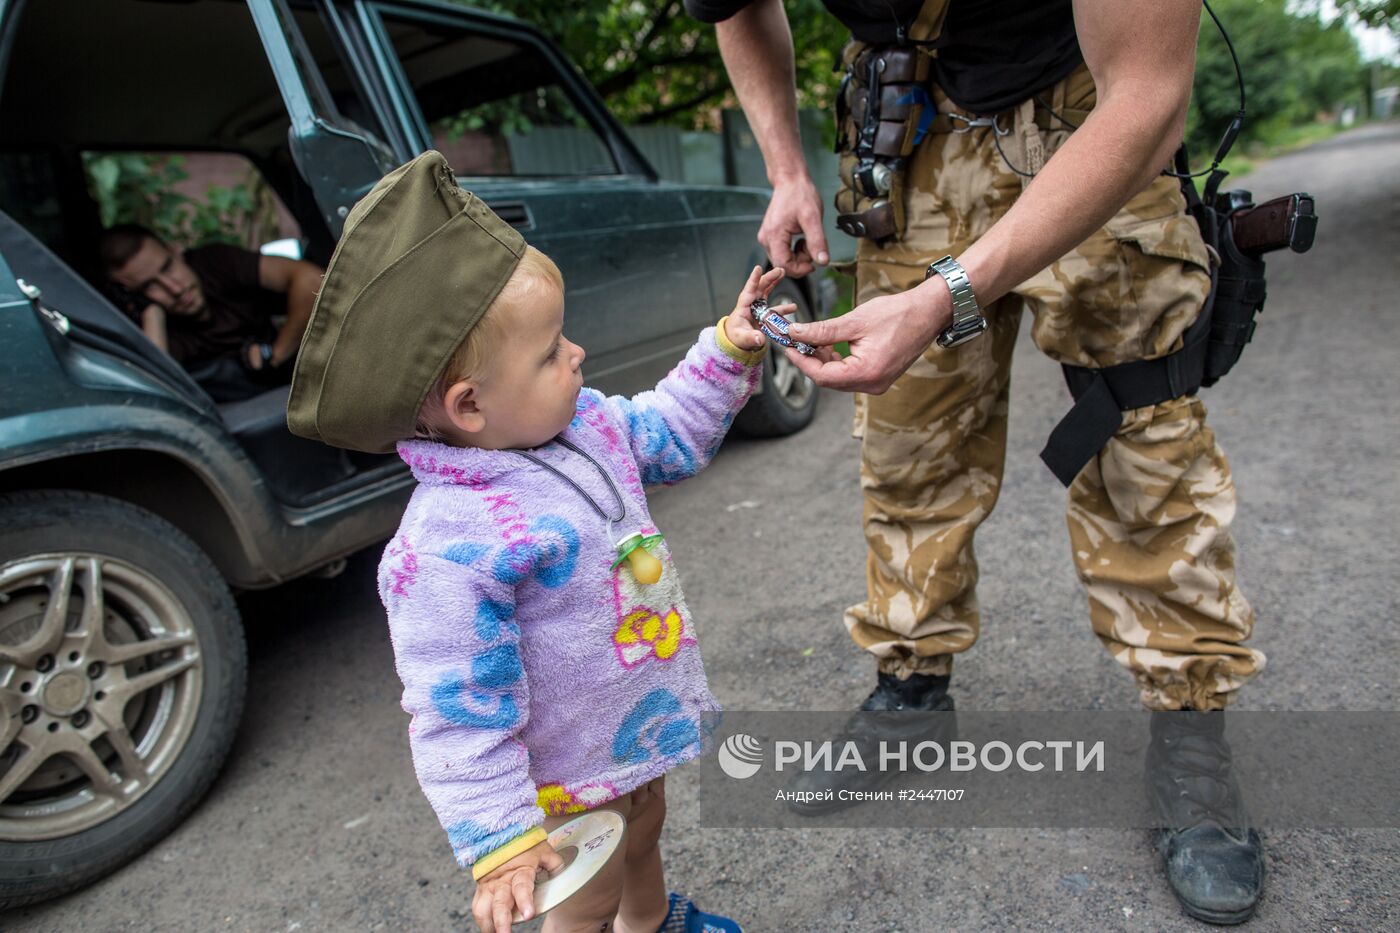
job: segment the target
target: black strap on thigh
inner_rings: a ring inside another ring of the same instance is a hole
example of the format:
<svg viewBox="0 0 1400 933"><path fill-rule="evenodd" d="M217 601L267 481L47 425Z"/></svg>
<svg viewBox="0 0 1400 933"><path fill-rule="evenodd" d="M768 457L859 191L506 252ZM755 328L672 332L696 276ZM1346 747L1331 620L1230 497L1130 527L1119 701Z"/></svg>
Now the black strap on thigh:
<svg viewBox="0 0 1400 933"><path fill-rule="evenodd" d="M1202 384L1210 326L1211 303L1208 299L1197 320L1183 336L1183 346L1169 355L1151 360L1135 361L1104 368L1090 368L1062 364L1062 369L1075 404L1054 428L1039 456L1067 488L1086 464L1098 453L1121 426L1123 411L1156 404L1195 393Z"/></svg>

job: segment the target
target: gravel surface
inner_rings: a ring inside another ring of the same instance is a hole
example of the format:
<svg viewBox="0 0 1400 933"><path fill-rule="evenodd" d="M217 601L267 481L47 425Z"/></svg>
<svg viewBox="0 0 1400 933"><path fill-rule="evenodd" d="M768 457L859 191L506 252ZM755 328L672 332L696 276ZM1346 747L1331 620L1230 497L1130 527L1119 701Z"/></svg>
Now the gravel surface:
<svg viewBox="0 0 1400 933"><path fill-rule="evenodd" d="M1268 307L1240 369L1203 395L1240 487L1240 581L1259 615L1254 644L1269 656L1269 668L1241 695L1241 709L1398 709L1395 568L1400 555L1399 319L1393 301L1400 283L1400 123L1357 130L1263 166L1245 182L1261 199L1301 188L1317 195L1322 228L1312 254L1271 258ZM424 930L467 930L471 891L413 778L383 613L374 593L377 547L358 555L336 581L306 580L240 600L250 631L251 678L246 717L228 766L210 796L183 826L135 863L83 892L0 916L6 930ZM670 779L671 813L664 842L671 885L756 931L1097 930L1202 929L1183 915L1165 885L1147 832L1097 830L731 831L699 828L693 769L681 768ZM733 439L702 476L654 496L655 512L683 570L714 691L729 709L852 709L873 685L873 665L850 645L839 616L864 591L856 444L848 438L850 401L834 392L823 397L816 424L796 437L767 443ZM1024 337L1017 354L1009 454L1001 503L978 537L984 638L959 661L954 691L961 709L1134 709L1136 691L1092 636L1065 542L1062 490L1035 455L1068 401L1057 371ZM1400 930L1400 831L1269 832L1267 892L1251 928L1263 930ZM785 565L789 582L776 588L765 566Z"/></svg>

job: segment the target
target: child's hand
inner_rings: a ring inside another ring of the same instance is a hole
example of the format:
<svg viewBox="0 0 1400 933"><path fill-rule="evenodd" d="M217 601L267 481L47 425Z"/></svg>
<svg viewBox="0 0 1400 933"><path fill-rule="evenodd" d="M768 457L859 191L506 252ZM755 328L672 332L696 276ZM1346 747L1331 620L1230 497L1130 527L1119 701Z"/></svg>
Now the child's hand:
<svg viewBox="0 0 1400 933"><path fill-rule="evenodd" d="M766 338L753 320L751 309L752 302L759 298L766 298L785 275L780 267L763 274L761 267L755 265L738 299L734 311L725 318L724 326L726 335L732 344L744 350L758 350L765 346ZM781 315L792 313L797 308L792 303L770 308Z"/></svg>
<svg viewBox="0 0 1400 933"><path fill-rule="evenodd" d="M534 891L537 873L541 870L548 872L556 871L563 866L563 859L546 840L536 845L496 868L478 881L472 904L472 914L482 933L507 933L511 929L513 913L517 907L526 920L534 917Z"/></svg>

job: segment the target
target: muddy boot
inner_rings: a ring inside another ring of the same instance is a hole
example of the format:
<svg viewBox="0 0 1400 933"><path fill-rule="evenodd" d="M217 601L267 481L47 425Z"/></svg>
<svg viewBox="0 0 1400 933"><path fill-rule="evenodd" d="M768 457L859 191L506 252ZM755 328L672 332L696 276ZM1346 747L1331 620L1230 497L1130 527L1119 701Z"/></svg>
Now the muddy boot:
<svg viewBox="0 0 1400 933"><path fill-rule="evenodd" d="M800 797L815 794L815 798L790 800L788 804L793 811L807 815L828 813L855 805L859 801L839 799L839 791L873 791L902 775L898 769L880 770L880 743L933 741L945 746L957 738L953 699L947 693L950 677L914 674L904 681L891 674L879 673L876 687L838 735L833 736L833 760L838 759L846 742L854 742L868 770L849 768L838 771L818 770L799 772L790 787ZM927 713L943 713L936 717Z"/></svg>
<svg viewBox="0 0 1400 933"><path fill-rule="evenodd" d="M1151 720L1151 736L1146 758L1146 778L1149 795L1160 821L1160 847L1169 884L1189 916L1214 924L1238 924L1251 917L1262 892L1264 872L1262 844L1258 833L1250 827L1240 790L1233 774L1230 749L1224 737L1224 712L1153 712Z"/></svg>

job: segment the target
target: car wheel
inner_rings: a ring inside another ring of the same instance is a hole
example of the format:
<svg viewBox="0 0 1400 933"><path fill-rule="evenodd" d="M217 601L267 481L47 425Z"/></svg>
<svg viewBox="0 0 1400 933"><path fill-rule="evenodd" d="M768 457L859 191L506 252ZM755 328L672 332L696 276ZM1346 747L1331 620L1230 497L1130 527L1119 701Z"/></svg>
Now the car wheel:
<svg viewBox="0 0 1400 933"><path fill-rule="evenodd" d="M749 437L773 437L790 435L807 426L814 418L819 394L815 383L798 369L777 346L771 346L763 365L762 392L753 397L735 418L735 427ZM813 320L809 302L795 283L784 281L779 284L769 296L770 307L791 302L797 309L786 316L789 321L804 322Z"/></svg>
<svg viewBox="0 0 1400 933"><path fill-rule="evenodd" d="M238 611L219 572L205 554L177 528L149 512L120 501L87 493L44 491L0 496L0 724L0 908L51 897L92 882L146 850L182 820L207 790L227 755L241 713L246 683L246 652Z"/></svg>

